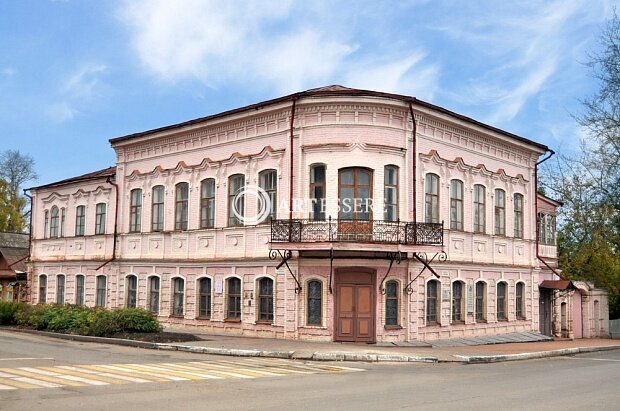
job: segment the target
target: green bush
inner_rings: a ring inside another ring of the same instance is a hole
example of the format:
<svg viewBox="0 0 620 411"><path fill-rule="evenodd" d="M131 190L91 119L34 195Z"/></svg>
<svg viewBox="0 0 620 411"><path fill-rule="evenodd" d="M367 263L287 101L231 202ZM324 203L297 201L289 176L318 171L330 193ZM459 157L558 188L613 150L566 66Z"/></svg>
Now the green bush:
<svg viewBox="0 0 620 411"><path fill-rule="evenodd" d="M137 308L124 308L113 310L70 305L30 305L22 303L0 303L0 324L17 324L21 326L38 330L84 335L101 336L109 336L122 332L157 332L161 330L160 325L153 314L145 310Z"/></svg>

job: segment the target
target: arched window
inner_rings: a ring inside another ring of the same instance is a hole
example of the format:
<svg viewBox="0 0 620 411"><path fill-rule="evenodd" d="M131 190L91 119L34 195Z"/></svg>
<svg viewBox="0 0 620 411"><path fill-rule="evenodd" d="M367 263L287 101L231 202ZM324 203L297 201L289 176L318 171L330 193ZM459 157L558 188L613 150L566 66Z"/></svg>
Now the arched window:
<svg viewBox="0 0 620 411"><path fill-rule="evenodd" d="M159 313L160 289L160 278L155 276L151 276L148 280L148 311L155 313Z"/></svg>
<svg viewBox="0 0 620 411"><path fill-rule="evenodd" d="M477 322L482 322L486 321L486 283L480 281L476 283L475 291L476 293L475 297L476 299L475 306L475 318Z"/></svg>
<svg viewBox="0 0 620 411"><path fill-rule="evenodd" d="M519 238L523 238L524 234L524 224L523 201L523 195L518 193L514 195L514 199L513 203L514 207L514 237Z"/></svg>
<svg viewBox="0 0 620 411"><path fill-rule="evenodd" d="M103 203L96 204L95 228L95 234L100 235L105 234L106 218L106 205L107 204Z"/></svg>
<svg viewBox="0 0 620 411"><path fill-rule="evenodd" d="M130 275L126 277L126 307L131 308L135 308L137 304L137 295L138 281L136 275Z"/></svg>
<svg viewBox="0 0 620 411"><path fill-rule="evenodd" d="M44 215L44 229L43 238L48 238L49 234L49 211L47 210L45 210Z"/></svg>
<svg viewBox="0 0 620 411"><path fill-rule="evenodd" d="M141 220L142 198L142 189L133 189L130 193L130 221L129 232L141 232Z"/></svg>
<svg viewBox="0 0 620 411"><path fill-rule="evenodd" d="M45 304L47 299L47 275L40 275L39 278L39 297L38 302L41 304Z"/></svg>
<svg viewBox="0 0 620 411"><path fill-rule="evenodd" d="M58 207L54 206L51 208L50 229L50 238L54 238L58 237L59 214L59 210Z"/></svg>
<svg viewBox="0 0 620 411"><path fill-rule="evenodd" d="M495 189L495 233L497 235L505 235L505 191L500 189Z"/></svg>
<svg viewBox="0 0 620 411"><path fill-rule="evenodd" d="M507 320L506 299L506 282L499 282L497 285L496 306L497 305L496 311L497 319L500 320Z"/></svg>
<svg viewBox="0 0 620 411"><path fill-rule="evenodd" d="M154 232L159 232L164 230L164 221L165 191L164 186L159 185L152 188L152 199L151 222L152 220L151 229Z"/></svg>
<svg viewBox="0 0 620 411"><path fill-rule="evenodd" d="M439 176L430 173L426 175L425 182L425 222L430 223L439 223Z"/></svg>
<svg viewBox="0 0 620 411"><path fill-rule="evenodd" d="M464 322L464 314L463 316L464 309L464 305L465 299L463 295L463 282L459 281L454 281L452 284L452 322L459 323Z"/></svg>
<svg viewBox="0 0 620 411"><path fill-rule="evenodd" d="M100 275L96 277L96 300L95 305L98 307L105 307L107 298L107 277L104 275Z"/></svg>
<svg viewBox="0 0 620 411"><path fill-rule="evenodd" d="M276 218L277 208L277 174L276 170L263 170L259 175L259 180L260 186L267 194L270 200L270 209L268 217L262 222L268 222L269 218L274 219Z"/></svg>
<svg viewBox="0 0 620 411"><path fill-rule="evenodd" d="M426 324L429 325L438 324L438 303L440 288L438 280L431 280L427 282L426 291Z"/></svg>
<svg viewBox="0 0 620 411"><path fill-rule="evenodd" d="M209 178L202 181L201 186L200 216L200 228L214 228L215 206L215 179Z"/></svg>
<svg viewBox="0 0 620 411"><path fill-rule="evenodd" d="M473 198L474 214L474 233L485 233L486 229L486 188L483 186L478 184L474 186L474 194Z"/></svg>
<svg viewBox="0 0 620 411"><path fill-rule="evenodd" d="M310 172L310 191L311 209L310 220L325 220L325 197L326 193L325 170L325 165L321 164L317 164L315 165L311 165Z"/></svg>
<svg viewBox="0 0 620 411"><path fill-rule="evenodd" d="M455 179L450 181L450 229L463 231L463 182Z"/></svg>
<svg viewBox="0 0 620 411"><path fill-rule="evenodd" d="M198 309L198 318L210 318L211 314L211 278L200 278L198 285L199 290Z"/></svg>
<svg viewBox="0 0 620 411"><path fill-rule="evenodd" d="M525 319L524 294L525 287L524 283L520 282L516 284L515 297L515 313L517 319Z"/></svg>
<svg viewBox="0 0 620 411"><path fill-rule="evenodd" d="M392 165L384 166L384 220L389 221L397 221L399 216L398 207L398 201L399 197L398 192L398 167Z"/></svg>
<svg viewBox="0 0 620 411"><path fill-rule="evenodd" d="M391 280L386 282L385 289L385 304L386 302L385 311L385 326L399 326L399 304L398 291L399 285L397 281Z"/></svg>
<svg viewBox="0 0 620 411"><path fill-rule="evenodd" d="M273 280L269 278L264 277L259 280L258 285L259 290L258 294L259 304L259 310L258 321L265 322L273 322L274 316L273 305Z"/></svg>
<svg viewBox="0 0 620 411"><path fill-rule="evenodd" d="M189 187L188 183L178 183L175 187L175 230L188 230L188 214L189 192Z"/></svg>
<svg viewBox="0 0 620 411"><path fill-rule="evenodd" d="M81 205L76 207L76 211L75 232L75 236L84 236L85 234L85 218L86 214L84 205Z"/></svg>
<svg viewBox="0 0 620 411"><path fill-rule="evenodd" d="M173 278L173 300L172 315L177 316L183 316L184 312L184 278Z"/></svg>
<svg viewBox="0 0 620 411"><path fill-rule="evenodd" d="M56 275L56 304L61 305L65 304L65 275Z"/></svg>
<svg viewBox="0 0 620 411"><path fill-rule="evenodd" d="M308 282L307 289L307 325L322 325L322 282L317 280L312 280Z"/></svg>
<svg viewBox="0 0 620 411"><path fill-rule="evenodd" d="M66 214L66 210L64 207L60 209L60 231L59 235L60 237L64 237L65 235L65 226Z"/></svg>
<svg viewBox="0 0 620 411"><path fill-rule="evenodd" d="M84 305L85 283L85 279L84 275L76 275L75 279L76 283L75 294L75 304L79 306L80 306Z"/></svg>
<svg viewBox="0 0 620 411"><path fill-rule="evenodd" d="M232 277L227 280L227 303L226 320L241 320L241 283L240 278Z"/></svg>
<svg viewBox="0 0 620 411"><path fill-rule="evenodd" d="M368 221L372 219L372 171L361 168L347 168L339 170L339 198L340 204L339 219L343 220Z"/></svg>
<svg viewBox="0 0 620 411"><path fill-rule="evenodd" d="M243 195L237 196L237 195L245 185L245 176L241 174L237 174L229 176L228 187L228 226L242 226L244 222L240 219L245 216L245 199Z"/></svg>

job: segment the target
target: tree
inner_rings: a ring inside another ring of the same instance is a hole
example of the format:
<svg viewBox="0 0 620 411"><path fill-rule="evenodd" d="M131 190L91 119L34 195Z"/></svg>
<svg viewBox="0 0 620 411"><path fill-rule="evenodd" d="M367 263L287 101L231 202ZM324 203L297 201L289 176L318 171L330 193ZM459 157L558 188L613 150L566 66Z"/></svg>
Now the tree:
<svg viewBox="0 0 620 411"><path fill-rule="evenodd" d="M615 11L599 38L600 51L591 55L588 65L592 70L594 77L599 80L600 88L592 97L583 100L583 113L575 116L579 124L587 131L588 139L582 142L581 153L577 156L558 156L555 162L544 168L542 182L552 195L562 200L564 205L560 210L558 241L559 260L565 274L571 278L589 281L608 289L610 301L610 318L620 318L620 21Z"/></svg>
<svg viewBox="0 0 620 411"><path fill-rule="evenodd" d="M20 192L20 188L25 182L36 180L38 177L34 169L34 159L28 155L22 154L17 150L8 150L0 154L0 231L15 232L22 232L26 225L26 217L31 210L26 210L27 202L25 198Z"/></svg>

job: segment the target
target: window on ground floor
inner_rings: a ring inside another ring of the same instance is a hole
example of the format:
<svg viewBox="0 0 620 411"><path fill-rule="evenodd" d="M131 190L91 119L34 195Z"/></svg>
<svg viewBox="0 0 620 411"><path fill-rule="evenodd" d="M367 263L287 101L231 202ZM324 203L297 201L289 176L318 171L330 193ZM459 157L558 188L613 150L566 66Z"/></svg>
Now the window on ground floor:
<svg viewBox="0 0 620 411"><path fill-rule="evenodd" d="M76 275L76 288L75 293L76 291L75 300L75 304L80 306L84 305L84 292L85 288L84 285L85 279L84 275Z"/></svg>
<svg viewBox="0 0 620 411"><path fill-rule="evenodd" d="M42 304L46 303L47 293L47 275L40 275L39 278L39 298L38 302Z"/></svg>
<svg viewBox="0 0 620 411"><path fill-rule="evenodd" d="M307 289L307 325L322 325L322 282L318 280L312 280L308 282Z"/></svg>
<svg viewBox="0 0 620 411"><path fill-rule="evenodd" d="M65 275L58 275L56 278L57 283L56 286L56 303L62 306L65 302Z"/></svg>
<svg viewBox="0 0 620 411"><path fill-rule="evenodd" d="M96 307L106 307L107 291L107 279L105 275L100 275L96 277Z"/></svg>
<svg viewBox="0 0 620 411"><path fill-rule="evenodd" d="M477 322L482 322L486 321L486 283L480 281L476 283L475 292L475 299L476 297L475 306L475 318Z"/></svg>
<svg viewBox="0 0 620 411"><path fill-rule="evenodd" d="M200 318L210 318L211 314L211 278L200 278L199 283L198 316Z"/></svg>
<svg viewBox="0 0 620 411"><path fill-rule="evenodd" d="M239 278L232 277L227 280L227 308L226 319L231 320L241 320L241 282Z"/></svg>
<svg viewBox="0 0 620 411"><path fill-rule="evenodd" d="M273 322L274 317L273 304L274 297L273 290L273 280L269 278L261 278L258 283L259 289L258 298L259 296L259 310L258 321L265 322Z"/></svg>
<svg viewBox="0 0 620 411"><path fill-rule="evenodd" d="M506 282L499 282L497 285L496 304L497 302L496 314L498 320L507 320L506 299Z"/></svg>
<svg viewBox="0 0 620 411"><path fill-rule="evenodd" d="M148 284L148 305L147 309L151 312L155 313L159 313L160 288L160 278L155 276L151 276L153 277L149 277Z"/></svg>
<svg viewBox="0 0 620 411"><path fill-rule="evenodd" d="M452 283L452 322L458 323L464 321L464 317L463 313L464 309L464 304L465 300L463 295L464 283L460 281L456 281Z"/></svg>
<svg viewBox="0 0 620 411"><path fill-rule="evenodd" d="M173 300L172 315L179 316L183 316L184 310L184 278L173 278Z"/></svg>
<svg viewBox="0 0 620 411"><path fill-rule="evenodd" d="M126 277L126 307L135 308L137 304L137 291L138 281L136 275L130 275Z"/></svg>
<svg viewBox="0 0 620 411"><path fill-rule="evenodd" d="M436 280L431 280L427 282L426 291L426 321L427 325L432 325L438 323L438 305L437 303L440 290L439 282Z"/></svg>
<svg viewBox="0 0 620 411"><path fill-rule="evenodd" d="M516 284L515 301L515 313L517 319L525 319L524 298L524 293L525 287L524 283L520 282Z"/></svg>
<svg viewBox="0 0 620 411"><path fill-rule="evenodd" d="M398 319L399 308L398 291L398 282L393 280L386 282L385 291L386 301L385 326L396 326L399 324Z"/></svg>

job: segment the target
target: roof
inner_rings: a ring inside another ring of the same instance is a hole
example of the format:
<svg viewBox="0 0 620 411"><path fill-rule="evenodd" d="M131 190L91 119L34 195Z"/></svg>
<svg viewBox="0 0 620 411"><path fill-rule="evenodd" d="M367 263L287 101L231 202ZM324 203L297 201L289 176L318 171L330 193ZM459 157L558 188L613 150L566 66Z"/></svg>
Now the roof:
<svg viewBox="0 0 620 411"><path fill-rule="evenodd" d="M539 286L539 288L542 288L560 290L573 289L575 288L571 281L569 280L544 280Z"/></svg>
<svg viewBox="0 0 620 411"><path fill-rule="evenodd" d="M8 248L0 247L0 256L4 258L12 271L27 271L25 259L29 254L29 248Z"/></svg>
<svg viewBox="0 0 620 411"><path fill-rule="evenodd" d="M46 188L68 184L78 182L90 180L110 177L114 177L116 173L116 166L112 166L105 169L100 170L92 172L78 176L39 186L28 188L27 190L39 189Z"/></svg>
<svg viewBox="0 0 620 411"><path fill-rule="evenodd" d="M433 104L418 99L414 97L390 93L350 88L339 85L332 85L323 87L311 89L304 91L250 105L195 119L179 123L110 139L109 141L112 145L156 133L177 129L228 116L252 110L257 110L264 107L307 97L350 96L359 96L378 97L398 100L434 110L452 117L503 135L525 144L531 145L546 151L549 150L547 146L517 135L481 122Z"/></svg>
<svg viewBox="0 0 620 411"><path fill-rule="evenodd" d="M539 192L540 193L537 193L538 198L539 198L557 207L559 206L563 206L565 204L564 203L560 201L547 196Z"/></svg>
<svg viewBox="0 0 620 411"><path fill-rule="evenodd" d="M21 233L14 233L0 232L0 247L5 248L23 248L28 249L29 245L29 235Z"/></svg>

